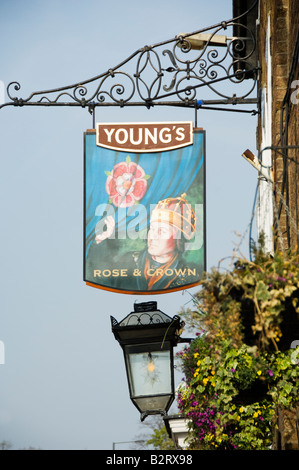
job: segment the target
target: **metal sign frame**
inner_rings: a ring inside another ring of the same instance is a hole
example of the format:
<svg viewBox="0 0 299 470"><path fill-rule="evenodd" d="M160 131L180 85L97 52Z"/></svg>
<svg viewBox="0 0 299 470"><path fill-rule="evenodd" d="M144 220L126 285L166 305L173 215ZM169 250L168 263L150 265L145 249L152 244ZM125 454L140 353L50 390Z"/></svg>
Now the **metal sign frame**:
<svg viewBox="0 0 299 470"><path fill-rule="evenodd" d="M171 39L138 49L121 63L94 77L70 85L48 90L32 92L26 99L14 95L22 89L20 83L16 81L10 82L7 87L8 101L0 105L0 109L9 106L21 107L26 106L77 106L88 109L93 116L96 108L111 106L144 106L148 108L155 106L167 106L249 113L255 116L259 111L259 96L253 96L259 73L256 57L256 31L247 26L247 20L257 10L258 0L253 0L252 4L247 10L231 19L190 33L181 33ZM215 95L217 99L204 99L203 95L198 96L203 87L211 95ZM199 48L194 37L198 36L206 38ZM229 84L231 88L229 92L223 85ZM253 105L251 110L243 106ZM224 35L231 31L231 36Z"/></svg>

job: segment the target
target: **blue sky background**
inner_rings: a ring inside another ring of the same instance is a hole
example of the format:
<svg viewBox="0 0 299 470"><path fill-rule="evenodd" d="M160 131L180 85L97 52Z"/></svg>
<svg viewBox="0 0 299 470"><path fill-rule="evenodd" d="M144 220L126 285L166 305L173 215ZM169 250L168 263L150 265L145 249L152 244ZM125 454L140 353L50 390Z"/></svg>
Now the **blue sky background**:
<svg viewBox="0 0 299 470"><path fill-rule="evenodd" d="M122 352L111 331L110 314L120 321L132 310L134 302L157 300L159 308L170 316L177 314L180 308L188 303L196 290L147 297L115 294L88 287L83 283L83 132L92 127L92 119L86 108L6 107L0 110L0 212L1 216L0 249L1 264L0 279L0 340L5 344L5 364L0 366L0 441L9 440L15 449L31 447L44 449L111 449L113 442L136 440L146 429L129 398ZM48 0L0 0L0 79L6 87L10 81L19 81L22 87L17 96L25 98L33 91L49 89L79 82L95 76L116 65L140 47L172 38L180 32L194 31L232 17L230 0L144 1ZM235 231L245 236L241 250L248 256L248 231L258 173L240 156L247 147L255 152L256 118L248 114L198 111L198 126L206 129L207 171L207 269L217 265L220 259L231 256L234 244L241 242ZM114 122L194 120L194 111L167 107L148 109L130 108L101 108L96 111L96 121ZM204 99L206 91L202 89L200 98Z"/></svg>

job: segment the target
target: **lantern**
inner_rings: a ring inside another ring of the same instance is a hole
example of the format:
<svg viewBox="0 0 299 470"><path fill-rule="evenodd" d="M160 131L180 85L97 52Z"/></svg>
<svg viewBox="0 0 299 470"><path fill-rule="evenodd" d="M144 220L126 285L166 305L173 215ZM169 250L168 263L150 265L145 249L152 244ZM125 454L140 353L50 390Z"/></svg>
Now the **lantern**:
<svg viewBox="0 0 299 470"><path fill-rule="evenodd" d="M142 422L148 415L157 414L166 415L174 399L174 380L173 347L177 345L179 338L179 333L184 323L180 321L180 317L176 316L172 318L157 309L157 302L145 302L138 304L134 303L134 310L119 323L111 316L112 331L116 339L120 344L123 350L127 375L130 397L133 403L140 412Z"/></svg>

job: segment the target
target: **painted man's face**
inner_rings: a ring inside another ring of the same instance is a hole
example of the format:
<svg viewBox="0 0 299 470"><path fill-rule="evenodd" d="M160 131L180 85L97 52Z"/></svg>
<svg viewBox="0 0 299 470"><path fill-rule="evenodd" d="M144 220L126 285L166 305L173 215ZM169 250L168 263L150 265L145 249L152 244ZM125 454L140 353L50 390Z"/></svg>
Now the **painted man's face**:
<svg viewBox="0 0 299 470"><path fill-rule="evenodd" d="M177 229L169 224L160 222L151 222L150 227L148 234L148 251L151 256L156 257L162 256L169 255L175 250L176 244Z"/></svg>

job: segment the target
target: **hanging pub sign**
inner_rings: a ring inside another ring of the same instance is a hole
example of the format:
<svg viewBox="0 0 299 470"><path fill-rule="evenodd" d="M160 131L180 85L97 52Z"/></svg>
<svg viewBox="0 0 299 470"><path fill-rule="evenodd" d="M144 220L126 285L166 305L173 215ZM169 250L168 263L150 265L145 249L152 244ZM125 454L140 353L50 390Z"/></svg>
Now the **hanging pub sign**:
<svg viewBox="0 0 299 470"><path fill-rule="evenodd" d="M84 135L85 156L84 199L84 281L91 286L120 293L151 294L172 292L198 285L205 266L205 132L201 129L192 129L192 122L171 122L167 123L98 123L95 130L87 130Z"/></svg>

